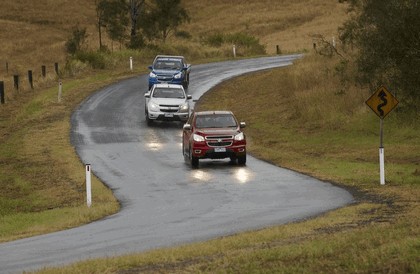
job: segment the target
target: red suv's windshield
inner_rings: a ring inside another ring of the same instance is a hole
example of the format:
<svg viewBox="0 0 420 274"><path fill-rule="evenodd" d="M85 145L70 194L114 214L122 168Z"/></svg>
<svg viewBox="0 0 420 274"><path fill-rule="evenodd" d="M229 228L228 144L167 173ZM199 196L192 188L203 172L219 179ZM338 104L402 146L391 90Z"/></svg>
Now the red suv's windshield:
<svg viewBox="0 0 420 274"><path fill-rule="evenodd" d="M196 117L195 124L196 128L218 128L233 127L237 127L237 123L235 119L232 115L228 114L213 114L209 115L200 115Z"/></svg>

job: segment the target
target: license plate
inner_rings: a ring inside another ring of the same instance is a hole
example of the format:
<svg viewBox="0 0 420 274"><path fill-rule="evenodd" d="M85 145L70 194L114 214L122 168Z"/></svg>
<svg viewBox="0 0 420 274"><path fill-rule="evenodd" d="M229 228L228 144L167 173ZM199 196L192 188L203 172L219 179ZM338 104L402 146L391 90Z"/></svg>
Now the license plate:
<svg viewBox="0 0 420 274"><path fill-rule="evenodd" d="M226 152L226 148L215 148L214 151L217 152Z"/></svg>
<svg viewBox="0 0 420 274"><path fill-rule="evenodd" d="M164 116L167 117L173 117L173 114L171 113L165 113Z"/></svg>

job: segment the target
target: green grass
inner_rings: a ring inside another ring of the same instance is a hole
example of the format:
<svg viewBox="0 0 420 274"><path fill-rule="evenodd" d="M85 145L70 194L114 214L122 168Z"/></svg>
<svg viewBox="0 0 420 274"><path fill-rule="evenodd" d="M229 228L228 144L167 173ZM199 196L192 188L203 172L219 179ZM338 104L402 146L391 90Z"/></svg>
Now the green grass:
<svg viewBox="0 0 420 274"><path fill-rule="evenodd" d="M70 121L70 116L75 106L89 94L93 91L122 77L131 76L126 74L117 75L107 72L103 72L79 79L67 79L63 81L63 89L62 100L59 104L57 97L58 86L39 92L29 93L20 107L16 109L13 104L5 106L1 111L9 118L1 121L2 142L0 144L0 161L2 165L2 176L0 176L0 184L3 188L0 198L0 242L31 236L64 229L93 221L117 212L119 208L119 204L113 196L111 191L94 176L92 181L93 204L91 208L86 207L85 196L85 173L84 168L69 141Z"/></svg>

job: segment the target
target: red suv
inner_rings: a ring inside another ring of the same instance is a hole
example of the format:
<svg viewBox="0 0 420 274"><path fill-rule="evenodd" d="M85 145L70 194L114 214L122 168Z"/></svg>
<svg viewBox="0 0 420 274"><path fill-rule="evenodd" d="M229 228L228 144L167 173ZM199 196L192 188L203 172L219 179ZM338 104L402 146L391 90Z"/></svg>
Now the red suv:
<svg viewBox="0 0 420 274"><path fill-rule="evenodd" d="M232 111L203 111L192 113L187 122L183 127L183 139L182 148L184 157L191 162L192 167L198 167L199 163L199 159L217 159L230 158L232 162L237 160L239 165L245 165L246 161L246 138L241 129L245 127L245 122L238 122Z"/></svg>

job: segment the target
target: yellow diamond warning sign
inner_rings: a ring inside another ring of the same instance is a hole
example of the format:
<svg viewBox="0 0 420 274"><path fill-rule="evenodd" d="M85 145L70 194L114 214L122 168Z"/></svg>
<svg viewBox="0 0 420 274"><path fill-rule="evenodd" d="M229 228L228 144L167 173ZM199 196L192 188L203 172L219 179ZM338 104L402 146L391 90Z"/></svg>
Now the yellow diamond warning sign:
<svg viewBox="0 0 420 274"><path fill-rule="evenodd" d="M373 94L372 94L370 98L366 100L366 104L381 118L383 118L396 107L399 102L398 101L395 96L391 93L383 86L382 86Z"/></svg>

